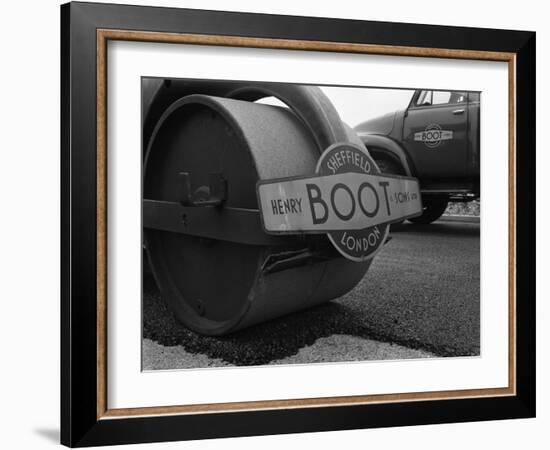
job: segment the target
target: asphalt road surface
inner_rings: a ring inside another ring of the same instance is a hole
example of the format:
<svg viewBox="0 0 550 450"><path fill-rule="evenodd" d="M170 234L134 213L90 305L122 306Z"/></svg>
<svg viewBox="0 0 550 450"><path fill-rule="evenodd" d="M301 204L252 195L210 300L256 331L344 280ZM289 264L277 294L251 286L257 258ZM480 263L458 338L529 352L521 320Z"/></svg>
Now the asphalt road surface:
<svg viewBox="0 0 550 450"><path fill-rule="evenodd" d="M296 313L223 337L206 337L195 334L179 324L165 306L151 276L144 279L143 370L207 367L227 365L255 365L437 357L479 355L480 347L480 290L479 223L456 221L439 221L433 224L422 226L407 224L392 228L392 239L378 255L362 281L348 294L318 307Z"/></svg>

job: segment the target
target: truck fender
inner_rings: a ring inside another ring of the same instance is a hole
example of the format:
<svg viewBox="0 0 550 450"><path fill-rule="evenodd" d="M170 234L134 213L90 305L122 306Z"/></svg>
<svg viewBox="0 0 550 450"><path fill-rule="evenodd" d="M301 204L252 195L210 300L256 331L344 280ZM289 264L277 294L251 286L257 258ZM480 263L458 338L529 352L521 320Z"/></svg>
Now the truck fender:
<svg viewBox="0 0 550 450"><path fill-rule="evenodd" d="M359 136L373 158L378 159L383 157L390 158L402 166L407 176L414 176L415 170L403 147L399 143L388 137L383 135L359 133Z"/></svg>

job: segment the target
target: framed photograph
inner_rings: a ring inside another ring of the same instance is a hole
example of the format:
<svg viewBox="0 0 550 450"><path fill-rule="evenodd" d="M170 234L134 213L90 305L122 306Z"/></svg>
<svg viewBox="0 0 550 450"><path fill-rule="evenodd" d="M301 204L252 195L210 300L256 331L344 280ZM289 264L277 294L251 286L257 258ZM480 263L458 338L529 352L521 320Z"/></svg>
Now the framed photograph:
<svg viewBox="0 0 550 450"><path fill-rule="evenodd" d="M61 356L61 442L70 447L535 417L535 33L530 32L71 2L61 7L61 199L62 203Z"/></svg>

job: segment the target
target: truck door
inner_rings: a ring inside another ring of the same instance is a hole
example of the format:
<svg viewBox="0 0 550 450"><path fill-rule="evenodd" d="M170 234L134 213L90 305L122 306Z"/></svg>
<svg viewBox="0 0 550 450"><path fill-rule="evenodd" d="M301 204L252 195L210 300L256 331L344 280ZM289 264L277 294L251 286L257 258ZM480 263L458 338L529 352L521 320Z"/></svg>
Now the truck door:
<svg viewBox="0 0 550 450"><path fill-rule="evenodd" d="M403 128L403 141L415 165L419 177L427 177L432 178L460 176L464 174L468 163L468 119L467 92L447 91L421 90L415 92L404 119Z"/></svg>

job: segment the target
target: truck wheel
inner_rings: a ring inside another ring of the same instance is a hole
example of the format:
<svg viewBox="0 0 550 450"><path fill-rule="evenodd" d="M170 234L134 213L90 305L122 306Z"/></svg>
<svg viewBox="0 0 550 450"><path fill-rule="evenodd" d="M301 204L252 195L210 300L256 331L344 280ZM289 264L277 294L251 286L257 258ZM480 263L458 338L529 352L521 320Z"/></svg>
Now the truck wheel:
<svg viewBox="0 0 550 450"><path fill-rule="evenodd" d="M374 159L381 173L400 175L405 175L403 168L397 163L391 160L383 158L385 159ZM405 221L403 220L396 222L392 223L392 225L400 225Z"/></svg>
<svg viewBox="0 0 550 450"><path fill-rule="evenodd" d="M429 224L440 218L446 209L448 204L448 197L427 197L422 198L423 208L423 212L420 216L413 218L407 219L411 222L417 224Z"/></svg>
<svg viewBox="0 0 550 450"><path fill-rule="evenodd" d="M393 161L388 159L376 159L375 161L379 168L382 174L383 173L399 175L406 175L403 169L400 165Z"/></svg>

